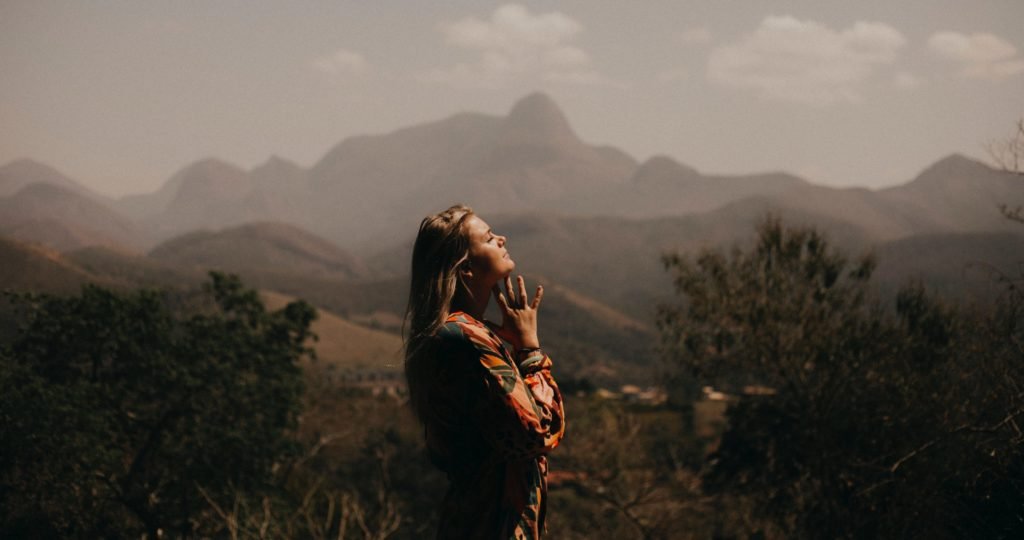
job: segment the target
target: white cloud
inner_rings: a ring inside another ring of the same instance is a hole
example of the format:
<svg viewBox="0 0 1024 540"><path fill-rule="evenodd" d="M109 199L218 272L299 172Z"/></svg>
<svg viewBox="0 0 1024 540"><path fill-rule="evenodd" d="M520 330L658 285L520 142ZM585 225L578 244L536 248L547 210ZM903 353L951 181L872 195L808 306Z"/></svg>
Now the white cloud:
<svg viewBox="0 0 1024 540"><path fill-rule="evenodd" d="M331 75L350 75L362 73L367 67L367 63L364 57L359 53L346 49L340 49L331 54L316 58L311 63L311 67L316 70Z"/></svg>
<svg viewBox="0 0 1024 540"><path fill-rule="evenodd" d="M469 17L445 26L444 31L449 42L456 45L484 50L503 49L507 50L533 46L546 47L557 46L564 41L572 38L582 30L582 25L564 14L557 12L538 15L533 15L523 6L516 4L506 4L498 8L492 15L490 21L482 21L473 17Z"/></svg>
<svg viewBox="0 0 1024 540"><path fill-rule="evenodd" d="M1024 73L1024 60L1018 54L1017 48L1009 42L997 36L987 33L965 34L947 31L933 34L928 41L928 46L935 54L958 63L962 66L960 74L967 77L997 80Z"/></svg>
<svg viewBox="0 0 1024 540"><path fill-rule="evenodd" d="M837 31L817 22L799 20L790 16L771 16L764 19L757 29L739 42L714 49L709 57L708 76L714 82L727 86L752 89L766 98L822 105L843 101L861 101L863 86L880 67L895 63L899 51L906 43L906 38L895 28L879 22L858 22L845 30Z"/></svg>
<svg viewBox="0 0 1024 540"><path fill-rule="evenodd" d="M611 84L608 80L595 70L588 53L573 42L583 28L579 22L560 12L533 14L519 4L506 4L501 6L486 20L470 17L440 27L447 43L479 55L474 61L431 71L423 77L428 81L449 83L465 86L497 86L513 77L522 76L533 76L543 80L581 84Z"/></svg>
<svg viewBox="0 0 1024 540"><path fill-rule="evenodd" d="M712 33L709 28L701 27L694 27L683 30L678 36L679 40L688 44L705 44L711 42L713 37Z"/></svg>

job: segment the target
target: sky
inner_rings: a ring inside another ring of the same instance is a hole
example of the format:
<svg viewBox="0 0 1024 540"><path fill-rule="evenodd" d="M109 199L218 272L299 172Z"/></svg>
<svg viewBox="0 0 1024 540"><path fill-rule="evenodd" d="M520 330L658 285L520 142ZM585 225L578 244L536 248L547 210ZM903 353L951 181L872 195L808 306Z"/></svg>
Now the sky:
<svg viewBox="0 0 1024 540"><path fill-rule="evenodd" d="M46 163L96 191L112 196L153 191L185 165L211 156L251 169L275 155L309 167L347 136L384 133L466 111L505 115L518 98L543 90L559 104L579 136L588 143L615 146L642 160L661 153L711 175L787 170L822 185L880 187L905 183L934 161L954 152L986 160L986 144L1011 136L1016 120L1024 116L1024 0L825 1L821 0L646 0L642 2L546 1L513 3L477 1L331 1L275 2L214 0L118 1L0 0L0 164L24 157Z"/></svg>

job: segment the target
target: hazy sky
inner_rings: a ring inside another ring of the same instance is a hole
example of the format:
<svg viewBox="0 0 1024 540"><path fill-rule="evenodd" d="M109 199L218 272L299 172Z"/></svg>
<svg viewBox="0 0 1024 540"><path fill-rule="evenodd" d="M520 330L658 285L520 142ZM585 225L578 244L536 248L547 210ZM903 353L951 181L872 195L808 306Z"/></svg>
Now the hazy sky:
<svg viewBox="0 0 1024 540"><path fill-rule="evenodd" d="M343 2L0 0L0 164L23 156L45 162L105 195L152 191L183 166L210 155L250 168L275 154L309 167L346 136L385 132L467 110L504 115L518 98L539 89L556 99L583 140L617 146L642 160L663 153L707 173L788 170L821 184L880 186L908 181L924 167L952 151L983 158L985 142L1010 135L1014 121L1024 115L1024 0L800 1L733 0L612 2L357 1Z"/></svg>

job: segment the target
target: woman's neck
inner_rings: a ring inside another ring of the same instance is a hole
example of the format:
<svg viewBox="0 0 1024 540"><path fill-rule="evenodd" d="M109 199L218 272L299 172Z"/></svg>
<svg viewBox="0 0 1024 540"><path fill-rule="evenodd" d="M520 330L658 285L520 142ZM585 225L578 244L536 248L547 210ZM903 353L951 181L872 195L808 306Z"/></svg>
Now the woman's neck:
<svg viewBox="0 0 1024 540"><path fill-rule="evenodd" d="M458 291L453 299L452 306L452 311L462 311L474 318L480 321L484 320L484 315L490 299L490 287L472 291L471 295L461 290Z"/></svg>

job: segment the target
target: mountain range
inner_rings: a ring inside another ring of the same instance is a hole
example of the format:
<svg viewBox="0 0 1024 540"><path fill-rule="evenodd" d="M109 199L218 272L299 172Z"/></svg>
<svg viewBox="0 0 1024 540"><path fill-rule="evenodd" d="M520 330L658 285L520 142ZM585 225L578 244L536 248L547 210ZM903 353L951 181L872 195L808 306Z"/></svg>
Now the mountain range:
<svg viewBox="0 0 1024 540"><path fill-rule="evenodd" d="M356 136L343 140L308 169L276 156L249 170L211 157L184 167L154 192L113 199L97 194L48 165L25 159L0 166L0 232L4 282L15 288L66 290L57 284L93 281L132 285L197 284L208 267L237 272L252 286L306 299L352 323L396 334L401 322L411 244L421 217L460 201L471 205L499 232L509 237L508 248L526 274L549 285L556 341L584 367L586 357L599 357L614 373L649 353L655 306L671 295L671 284L660 263L661 253L731 245L751 241L755 224L770 212L789 223L816 226L849 255L872 251L878 256L880 289L890 292L908 279L918 279L952 297L991 298L992 271L984 278L979 268L1012 268L1024 251L1024 227L1003 218L997 206L1024 203L1024 178L959 155L944 156L903 185L878 190L825 187L782 171L730 176L703 173L666 155L641 161L614 147L590 145L579 138L559 108L546 94L534 93L519 100L505 116L465 113L379 135Z"/></svg>
<svg viewBox="0 0 1024 540"><path fill-rule="evenodd" d="M534 213L573 217L603 216L644 220L725 211L741 221L770 210L803 214L841 222L871 240L891 240L917 234L1015 230L995 209L998 204L1023 198L1019 178L957 154L938 160L905 185L878 190L824 187L784 172L729 176L704 174L667 156L655 156L641 163L620 149L586 144L577 136L559 107L547 96L537 92L518 101L505 117L466 113L384 134L347 137L308 169L276 156L249 170L211 157L182 168L156 191L113 200L94 193L49 166L26 159L0 166L0 234L49 245L64 250L99 244L144 251L169 238L200 229L214 230L254 222L284 222L303 228L343 248L373 255L414 234L419 218L456 202L467 202L483 215Z"/></svg>

